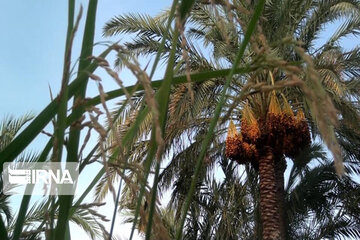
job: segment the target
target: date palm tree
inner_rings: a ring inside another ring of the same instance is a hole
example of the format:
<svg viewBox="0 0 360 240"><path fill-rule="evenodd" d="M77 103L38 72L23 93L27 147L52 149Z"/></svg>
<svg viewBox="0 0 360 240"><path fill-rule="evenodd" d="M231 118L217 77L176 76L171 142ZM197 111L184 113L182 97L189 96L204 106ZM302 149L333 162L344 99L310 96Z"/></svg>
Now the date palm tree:
<svg viewBox="0 0 360 240"><path fill-rule="evenodd" d="M23 116L18 118L10 117L6 117L1 121L0 126L0 151L6 147L12 140L24 125L32 119L34 117L30 114L27 114ZM3 192L3 182L1 177L0 180L0 217L4 217L6 218L8 225L12 219L12 216L10 204L10 195L5 195Z"/></svg>
<svg viewBox="0 0 360 240"><path fill-rule="evenodd" d="M360 190L360 186L351 175L359 171L359 164L345 161L348 174L339 178L321 145L317 143L305 149L296 157L296 161L292 164L286 177L285 196L284 202L285 216L287 224L286 239L356 239L360 237L359 201L358 194ZM202 183L202 193L195 196L184 231L184 239L260 239L262 234L261 226L257 225L260 219L259 208L259 198L257 181L258 175L254 169L247 166L245 170L247 174L246 178L237 175L237 168L235 162L230 161L225 156L219 163L224 174L224 180L220 182L209 177Z"/></svg>
<svg viewBox="0 0 360 240"><path fill-rule="evenodd" d="M340 178L336 175L331 162L327 159L326 154L319 145L313 145L311 151L306 150L297 156L296 160L290 170L286 188L285 206L286 212L285 217L289 223L286 232L286 239L336 239L359 238L360 234L359 228L360 223L358 215L360 208L358 194L360 185L354 178L359 169L358 164L345 158L345 166L347 174Z"/></svg>
<svg viewBox="0 0 360 240"><path fill-rule="evenodd" d="M47 235L50 229L48 223L49 219L50 205L50 199L44 198L33 204L26 214L24 224L24 228L21 234L22 239L43 239L44 235L48 237ZM104 216L96 212L94 208L104 205L97 203L91 204L82 204L76 208L74 215L72 216L71 221L79 226L93 239L96 237L101 237L106 238L108 234L105 228L102 224L102 221L108 221ZM32 120L33 116L32 114L26 114L18 118L10 116L3 119L0 124L0 150L4 149L15 137L25 124ZM3 192L3 182L1 177L0 179L0 216L1 218L5 217L7 225L6 226L8 233L12 234L15 228L16 220L14 217L14 212L12 209L11 195L5 195ZM15 161L20 164L24 162L36 162L39 157L35 154L21 154ZM38 228L36 227L46 220L46 226ZM59 212L55 212L55 218L56 220Z"/></svg>
<svg viewBox="0 0 360 240"><path fill-rule="evenodd" d="M359 160L359 153L351 149L360 143L359 122L359 78L360 48L348 51L341 48L340 40L350 34L358 34L360 20L359 1L299 1L292 2L276 1L267 2L257 32L247 50L243 63L253 67L253 71L233 79L228 104L223 110L223 119L216 132L217 136L208 151L207 163L202 175L202 180L222 153L217 147L223 141L227 123L230 118L241 121L245 105L249 107L258 122L268 114L272 94L262 89L254 89L244 98L242 92L247 84L274 86L279 103L282 107L289 103L291 111L303 111L306 121L310 128L308 132L315 136L322 132L324 141L328 143L336 157L342 152L355 160ZM218 1L211 5L209 1L196 1L185 29L178 41L177 58L178 72L210 70L230 65L233 61L255 3L251 1ZM191 157L198 151L224 82L222 78L178 87L173 89L170 102L166 138L168 152L173 151L174 155L161 175L161 187L170 188L174 178L176 202L180 209L186 192L187 181L192 174ZM263 230L262 239L284 239L286 235L286 224L282 212L284 201L284 172L286 167L283 155L274 153L275 139L268 138L267 148L261 149L258 160L260 179L260 191L264 197L261 210ZM162 38L166 35L171 39L172 32L166 32L166 21L167 12L153 18L145 15L128 15L115 17L104 26L104 34L108 36L123 33L136 33L134 40L124 44L124 51L119 57L117 64L121 66L134 56L144 56L156 53ZM340 19L345 19L335 33L325 40L325 44L315 44L326 25ZM298 86L285 88L277 85L297 80ZM128 122L138 109L136 107L128 111ZM134 150L134 158L141 162L144 155L139 158L139 150ZM150 130L150 125L145 123L143 127L145 136ZM142 154L146 154L146 142L141 142ZM337 141L341 144L340 150L329 143ZM194 44L203 44L203 54ZM331 135L336 119L339 123L335 128L335 134ZM165 50L169 50L170 40L165 43ZM320 91L316 96L310 92ZM270 134L262 134L263 138ZM294 158L293 154L287 156Z"/></svg>

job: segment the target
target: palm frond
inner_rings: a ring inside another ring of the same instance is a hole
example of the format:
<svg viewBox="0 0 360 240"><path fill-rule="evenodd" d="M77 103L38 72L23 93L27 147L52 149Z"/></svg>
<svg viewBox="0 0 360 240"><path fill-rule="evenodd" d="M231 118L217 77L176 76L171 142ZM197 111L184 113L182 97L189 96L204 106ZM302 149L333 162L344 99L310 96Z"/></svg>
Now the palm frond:
<svg viewBox="0 0 360 240"><path fill-rule="evenodd" d="M165 31L167 31L166 26L166 20L161 18L153 18L149 15L133 14L129 14L127 15L123 15L115 17L107 23L105 24L104 29L104 36L110 36L123 33L136 33L143 36L153 37L157 37L161 38L164 34ZM171 35L168 35L169 39L171 39ZM168 34L172 34L169 31Z"/></svg>
<svg viewBox="0 0 360 240"><path fill-rule="evenodd" d="M91 238L91 239L102 238L107 239L109 235L109 234L103 224L103 222L105 222L109 221L106 217L98 213L94 208L97 208L102 206L106 203L93 203L89 204L83 204L78 206L75 212L72 216L70 220L75 223L83 229Z"/></svg>
<svg viewBox="0 0 360 240"><path fill-rule="evenodd" d="M17 118L16 118L12 116L5 117L1 122L0 127L0 150L4 149L11 141L16 135L20 129L34 117L33 114L29 113Z"/></svg>

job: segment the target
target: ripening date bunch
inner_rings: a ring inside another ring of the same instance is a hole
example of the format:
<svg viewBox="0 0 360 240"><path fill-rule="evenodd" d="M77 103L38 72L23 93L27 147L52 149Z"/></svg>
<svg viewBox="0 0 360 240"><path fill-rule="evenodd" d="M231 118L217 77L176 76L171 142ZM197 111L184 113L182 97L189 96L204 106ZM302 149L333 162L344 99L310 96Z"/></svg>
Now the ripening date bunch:
<svg viewBox="0 0 360 240"><path fill-rule="evenodd" d="M240 165L249 162L256 163L259 159L259 155L265 145L272 148L274 154L278 156L284 155L293 158L303 149L311 143L309 128L304 113L300 110L297 111L296 116L287 101L284 101L282 108L275 93L271 93L270 100L267 112L264 117L257 118L248 104L245 105L242 110L241 125L241 131L238 132L233 122L230 122L226 143L226 156L231 159L237 161Z"/></svg>

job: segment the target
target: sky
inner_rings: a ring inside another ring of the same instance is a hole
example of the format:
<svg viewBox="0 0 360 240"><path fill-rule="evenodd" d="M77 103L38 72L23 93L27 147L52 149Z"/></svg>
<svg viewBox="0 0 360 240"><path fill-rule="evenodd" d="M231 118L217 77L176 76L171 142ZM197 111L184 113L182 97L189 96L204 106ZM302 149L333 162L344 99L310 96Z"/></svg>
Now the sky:
<svg viewBox="0 0 360 240"><path fill-rule="evenodd" d="M2 34L0 40L0 120L9 115L20 116L29 112L36 114L40 112L50 101L49 87L54 95L59 91L62 74L64 49L67 24L67 1L63 0L52 1L46 0L13 0L11 1L0 1L0 30ZM97 13L95 42L109 41L102 37L102 29L106 21L114 16L126 13L145 13L154 15L171 5L171 0L137 0L131 1L109 0L99 0ZM79 56L83 27L86 13L87 1L76 1L76 13L78 12L80 4L83 4L84 12L74 43L73 56ZM121 225L118 217L115 234L126 240L130 225ZM106 92L118 87L109 76L100 73ZM30 145L30 149L39 150L43 147L48 138L43 135ZM73 239L88 239L87 235L75 226L71 226L71 232ZM130 84L135 80L128 72L124 71L119 74L126 86ZM349 49L359 43L358 39L352 37L343 41L343 46ZM111 218L113 205L111 199L107 199L109 204L106 208L102 208L102 212ZM98 93L94 84L87 96L93 96ZM334 29L330 28L324 32L324 36L328 36ZM103 47L95 47L94 54L100 53ZM123 37L117 37L112 40L127 39ZM110 56L109 62L112 63L114 56ZM155 78L162 76L158 74Z"/></svg>
<svg viewBox="0 0 360 240"><path fill-rule="evenodd" d="M67 22L67 1L56 1L34 0L27 1L13 0L13 1L0 1L0 29L2 33L0 40L0 50L1 56L0 60L1 88L0 101L1 117L9 113L19 115L29 111L39 112L49 102L49 84L54 94L58 91L60 84L62 74L64 48L65 42ZM102 30L104 23L114 16L120 14L133 12L146 13L153 15L164 9L172 3L168 0L160 1L153 1L139 0L131 1L109 0L100 0L98 4L98 13L96 21L96 33L95 42L107 40L102 37ZM80 24L80 28L75 38L73 56L78 56L80 51L82 32L85 19L86 7L86 1L76 1L77 13L81 2L84 7L84 13ZM102 48L96 47L94 52L99 53Z"/></svg>

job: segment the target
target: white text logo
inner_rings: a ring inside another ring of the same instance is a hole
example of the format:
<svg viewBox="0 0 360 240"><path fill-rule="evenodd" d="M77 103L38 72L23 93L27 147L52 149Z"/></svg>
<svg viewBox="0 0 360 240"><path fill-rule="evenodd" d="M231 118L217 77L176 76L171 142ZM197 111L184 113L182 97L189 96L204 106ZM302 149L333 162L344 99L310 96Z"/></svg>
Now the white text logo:
<svg viewBox="0 0 360 240"><path fill-rule="evenodd" d="M78 171L78 163L68 163L64 164L58 162L34 163L30 163L4 163L2 176L4 184L3 190L5 194L10 195L18 194L31 195L73 195L79 172Z"/></svg>

